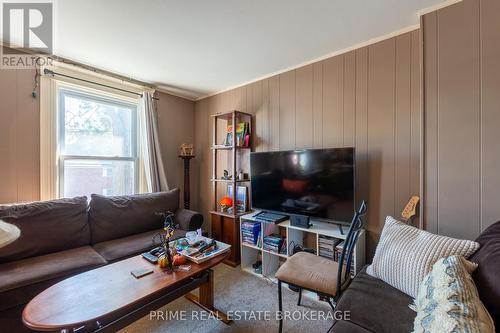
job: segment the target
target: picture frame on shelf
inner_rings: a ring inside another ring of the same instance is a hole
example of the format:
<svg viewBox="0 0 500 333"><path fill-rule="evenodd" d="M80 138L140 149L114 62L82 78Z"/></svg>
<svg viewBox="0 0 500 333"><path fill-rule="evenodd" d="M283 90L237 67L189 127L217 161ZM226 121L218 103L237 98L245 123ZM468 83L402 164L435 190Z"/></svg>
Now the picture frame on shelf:
<svg viewBox="0 0 500 333"><path fill-rule="evenodd" d="M239 213L246 212L248 207L248 188L245 186L236 186L236 201L237 213ZM233 196L233 186L234 185L231 184L227 185L227 196L232 198Z"/></svg>

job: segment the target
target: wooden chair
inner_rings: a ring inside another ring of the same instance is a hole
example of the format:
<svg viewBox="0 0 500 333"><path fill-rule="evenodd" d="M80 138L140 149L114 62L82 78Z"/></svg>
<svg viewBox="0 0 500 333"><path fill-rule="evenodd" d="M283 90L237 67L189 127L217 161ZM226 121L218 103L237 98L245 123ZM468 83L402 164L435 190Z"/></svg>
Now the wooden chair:
<svg viewBox="0 0 500 333"><path fill-rule="evenodd" d="M363 225L362 218L366 213L367 209L367 205L364 200L358 209L354 214L348 233L344 242L344 246L338 262L306 252L299 252L290 257L276 272L276 277L278 280L278 297L280 314L282 314L282 282L299 289L298 305L300 305L302 296L302 289L314 292L323 299L327 300L333 311L342 291L346 289L351 280L351 266L354 248ZM280 316L279 331L281 333L283 326L283 316Z"/></svg>

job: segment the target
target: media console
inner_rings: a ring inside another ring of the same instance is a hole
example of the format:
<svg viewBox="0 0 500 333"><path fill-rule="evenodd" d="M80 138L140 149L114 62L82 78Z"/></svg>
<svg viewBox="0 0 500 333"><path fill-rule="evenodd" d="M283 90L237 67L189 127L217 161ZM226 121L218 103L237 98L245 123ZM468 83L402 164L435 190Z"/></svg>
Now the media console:
<svg viewBox="0 0 500 333"><path fill-rule="evenodd" d="M315 221L312 222L309 228L305 228L292 225L289 219L276 224L272 222L270 223L259 220L257 217L260 212L253 212L253 213L241 216L240 221L241 257L241 269L246 272L264 279L270 280L276 282L274 275L280 266L288 257L292 255L293 248L298 245L304 248L312 248L318 256L321 250L324 257L325 244L338 244L346 238L347 233L341 233L337 224ZM365 231L361 230L358 240L354 250L352 274L357 274L365 264ZM265 248L264 244L265 238L273 234L271 241L281 236L285 245L281 247L284 251L280 253ZM252 225L256 223L259 224L255 229L260 231L256 238L256 242L250 242L244 240L249 238L244 236L244 232L248 229L248 225ZM254 267L260 260L260 270Z"/></svg>

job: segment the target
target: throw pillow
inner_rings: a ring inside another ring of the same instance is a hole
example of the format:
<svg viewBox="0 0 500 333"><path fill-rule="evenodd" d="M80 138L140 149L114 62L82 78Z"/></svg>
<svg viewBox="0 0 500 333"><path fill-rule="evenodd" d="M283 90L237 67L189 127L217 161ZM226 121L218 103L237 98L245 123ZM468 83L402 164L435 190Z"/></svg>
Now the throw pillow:
<svg viewBox="0 0 500 333"><path fill-rule="evenodd" d="M389 216L386 220L372 263L367 269L367 273L382 280L390 285L414 298L417 296L419 285L427 273L431 270L432 266L438 259L454 255L460 255L467 258L471 255L479 248L479 244L473 241L467 240L461 240L434 234L400 222Z"/></svg>
<svg viewBox="0 0 500 333"><path fill-rule="evenodd" d="M426 275L420 287L415 303L415 308L417 315L414 321L414 333L422 333L426 332L441 333L466 332L471 333L495 333L493 321L480 299L476 287L470 274L476 269L477 265L459 256L451 256L437 261L430 272Z"/></svg>

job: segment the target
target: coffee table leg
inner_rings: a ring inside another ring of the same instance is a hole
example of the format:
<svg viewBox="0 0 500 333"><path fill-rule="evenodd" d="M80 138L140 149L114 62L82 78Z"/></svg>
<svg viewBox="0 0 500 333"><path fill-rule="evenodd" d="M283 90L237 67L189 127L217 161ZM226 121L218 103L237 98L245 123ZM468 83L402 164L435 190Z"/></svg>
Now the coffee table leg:
<svg viewBox="0 0 500 333"><path fill-rule="evenodd" d="M186 298L203 309L209 312L217 318L226 324L229 324L232 320L228 319L227 315L221 311L215 308L214 303L214 273L212 269L208 269L208 281L199 287L199 297L191 293L186 294L185 297Z"/></svg>

